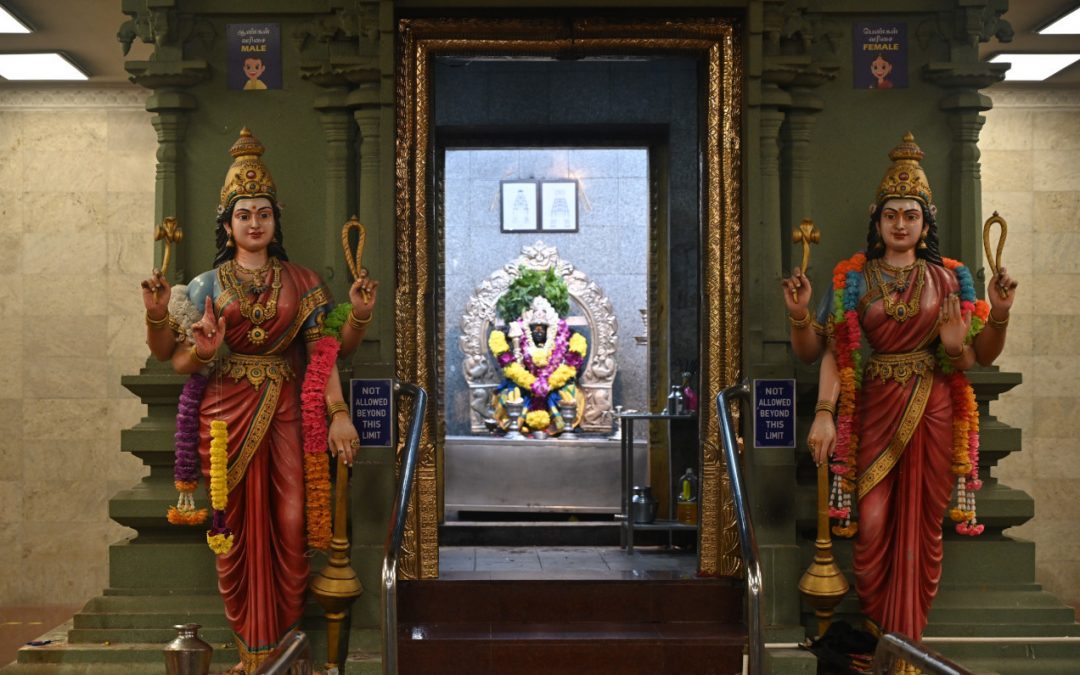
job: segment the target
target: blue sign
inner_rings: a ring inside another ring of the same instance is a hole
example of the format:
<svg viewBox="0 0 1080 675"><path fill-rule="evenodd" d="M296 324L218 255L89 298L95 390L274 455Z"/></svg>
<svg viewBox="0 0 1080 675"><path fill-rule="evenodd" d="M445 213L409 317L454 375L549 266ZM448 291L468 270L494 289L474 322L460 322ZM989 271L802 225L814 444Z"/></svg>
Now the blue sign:
<svg viewBox="0 0 1080 675"><path fill-rule="evenodd" d="M795 439L795 379L782 379L780 380L754 380L754 414L755 426L754 443L755 447L794 448L796 444Z"/></svg>
<svg viewBox="0 0 1080 675"><path fill-rule="evenodd" d="M393 381L389 379L351 379L350 384L351 412L353 423L358 433L362 448L379 447L391 447L393 443L393 427L394 423L393 404Z"/></svg>

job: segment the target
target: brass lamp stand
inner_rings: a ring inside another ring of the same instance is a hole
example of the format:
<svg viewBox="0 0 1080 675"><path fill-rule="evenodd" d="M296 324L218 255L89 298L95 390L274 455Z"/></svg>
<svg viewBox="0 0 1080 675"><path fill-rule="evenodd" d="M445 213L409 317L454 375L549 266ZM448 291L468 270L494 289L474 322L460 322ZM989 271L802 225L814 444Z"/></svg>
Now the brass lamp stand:
<svg viewBox="0 0 1080 675"><path fill-rule="evenodd" d="M827 462L819 465L817 474L818 488L817 537L815 543L816 550L814 560L799 581L798 587L808 603L814 610L819 622L819 635L823 635L830 625L835 608L849 589L849 584L837 566L833 555L829 523L828 498L829 467Z"/></svg>
<svg viewBox="0 0 1080 675"><path fill-rule="evenodd" d="M350 607L363 592L363 588L349 560L350 544L347 533L348 493L349 478L348 469L343 458L339 454L337 462L337 474L335 484L335 504L333 532L328 563L312 580L310 586L312 593L324 610L327 622L327 672L344 673L345 660L348 652Z"/></svg>

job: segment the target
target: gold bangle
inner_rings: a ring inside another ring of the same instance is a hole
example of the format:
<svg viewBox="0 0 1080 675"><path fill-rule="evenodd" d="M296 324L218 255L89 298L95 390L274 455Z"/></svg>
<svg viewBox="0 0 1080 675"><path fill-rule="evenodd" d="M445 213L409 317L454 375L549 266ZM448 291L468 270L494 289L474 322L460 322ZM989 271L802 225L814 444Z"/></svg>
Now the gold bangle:
<svg viewBox="0 0 1080 675"><path fill-rule="evenodd" d="M327 415L331 420L338 413L343 412L347 414L348 412L348 405L342 401L336 401L327 404Z"/></svg>
<svg viewBox="0 0 1080 675"><path fill-rule="evenodd" d="M987 323L993 327L1003 329L1007 327L1009 323L1011 317L1007 316L1005 320L998 320L993 317L992 309L988 313L987 319Z"/></svg>
<svg viewBox="0 0 1080 675"><path fill-rule="evenodd" d="M149 310L146 310L145 315L145 319L146 325L152 329L157 330L167 326L171 318L170 313L167 311L165 315L160 319L154 319L150 317Z"/></svg>
<svg viewBox="0 0 1080 675"><path fill-rule="evenodd" d="M810 312L807 310L803 318L796 320L789 313L788 319L794 329L803 329L811 325L813 320Z"/></svg>
<svg viewBox="0 0 1080 675"><path fill-rule="evenodd" d="M203 358L197 351L197 345L193 344L190 349L190 354L193 360L200 364L205 365L211 364L214 360L216 354L211 356L207 358Z"/></svg>
<svg viewBox="0 0 1080 675"><path fill-rule="evenodd" d="M946 356L951 360L955 360L959 359L963 357L966 349L966 345L962 345L961 352L955 355L949 353L947 349L945 349L943 344L943 350Z"/></svg>
<svg viewBox="0 0 1080 675"><path fill-rule="evenodd" d="M351 310L348 316L348 324L357 330L364 330L368 324L373 320L373 314L371 314L365 319L359 319Z"/></svg>
<svg viewBox="0 0 1080 675"><path fill-rule="evenodd" d="M836 405L834 402L826 400L819 400L815 407L815 413L824 411L830 413L830 415L836 415Z"/></svg>

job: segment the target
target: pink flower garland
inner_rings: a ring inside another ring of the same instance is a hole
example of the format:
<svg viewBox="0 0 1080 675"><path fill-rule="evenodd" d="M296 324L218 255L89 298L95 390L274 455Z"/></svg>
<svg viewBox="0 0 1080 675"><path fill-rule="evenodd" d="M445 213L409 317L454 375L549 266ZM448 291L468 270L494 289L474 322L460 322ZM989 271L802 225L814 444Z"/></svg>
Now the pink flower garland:
<svg viewBox="0 0 1080 675"><path fill-rule="evenodd" d="M533 409L546 409L546 398L550 391L549 377L565 359L568 349L570 331L567 323L564 319L560 319L557 326L555 339L551 354L546 365L537 372L533 361L528 349L522 350L523 361L526 368L531 372L536 372L536 379L531 386L534 404L529 406ZM517 320L523 331L530 329L522 320ZM539 398L539 406L534 405Z"/></svg>

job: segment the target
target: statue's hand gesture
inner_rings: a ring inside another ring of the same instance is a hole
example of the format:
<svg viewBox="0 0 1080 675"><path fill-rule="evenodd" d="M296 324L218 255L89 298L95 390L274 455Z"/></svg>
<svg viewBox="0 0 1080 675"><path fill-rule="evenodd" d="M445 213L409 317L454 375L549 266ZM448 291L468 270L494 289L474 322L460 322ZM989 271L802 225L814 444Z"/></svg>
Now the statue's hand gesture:
<svg viewBox="0 0 1080 675"><path fill-rule="evenodd" d="M787 310L790 316L797 320L805 318L808 314L812 291L810 282L799 267L795 267L791 276L782 280L782 285L784 289L784 299Z"/></svg>
<svg viewBox="0 0 1080 675"><path fill-rule="evenodd" d="M353 314L362 321L370 317L376 303L376 293L379 282L369 278L367 268L362 268L359 277L350 287L349 294Z"/></svg>
<svg viewBox="0 0 1080 675"><path fill-rule="evenodd" d="M168 312L168 308L171 295L171 288L161 271L155 268L151 276L141 282L142 296L145 308L150 318L156 320L164 318Z"/></svg>
<svg viewBox="0 0 1080 675"><path fill-rule="evenodd" d="M962 312L959 296L954 293L948 296L942 304L939 320L940 324L939 335L947 354L958 354L963 350L965 341L970 325L970 315L965 317Z"/></svg>
<svg viewBox="0 0 1080 675"><path fill-rule="evenodd" d="M997 310L994 317L999 318L1003 315L1007 317L1012 307L1015 295L1014 291L1019 284L1007 272L1003 265L991 279L987 290L987 294L992 308Z"/></svg>
<svg viewBox="0 0 1080 675"><path fill-rule="evenodd" d="M199 356L205 359L212 359L224 341L224 335L226 326L224 316L215 320L213 305L211 298L207 296L204 307L204 313L201 319L192 326L192 332L197 352Z"/></svg>

